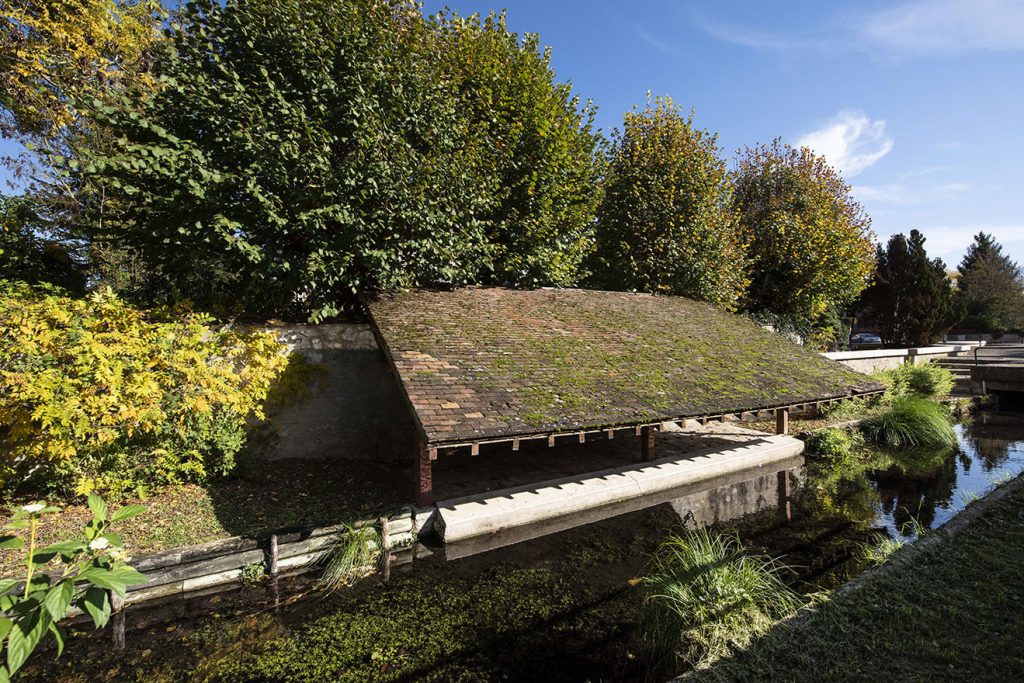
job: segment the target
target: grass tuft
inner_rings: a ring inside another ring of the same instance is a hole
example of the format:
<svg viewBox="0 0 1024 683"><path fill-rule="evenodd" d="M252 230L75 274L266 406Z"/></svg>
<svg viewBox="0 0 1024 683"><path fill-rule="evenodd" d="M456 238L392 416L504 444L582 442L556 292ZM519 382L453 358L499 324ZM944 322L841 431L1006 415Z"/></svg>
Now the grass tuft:
<svg viewBox="0 0 1024 683"><path fill-rule="evenodd" d="M886 385L893 396L915 396L923 398L933 398L947 396L951 391L955 383L954 377L951 371L930 363L921 364L906 364L894 369L877 373L874 377Z"/></svg>
<svg viewBox="0 0 1024 683"><path fill-rule="evenodd" d="M957 446L957 439L949 418L949 413L945 406L925 399L913 397L902 397L894 400L889 408L866 418L861 424L861 430L868 439L878 445L895 449L953 447Z"/></svg>
<svg viewBox="0 0 1024 683"><path fill-rule="evenodd" d="M668 538L654 554L646 576L641 580L644 590L643 638L659 653L673 652L679 663L695 667L704 667L737 648L743 648L755 637L766 633L776 620L792 612L798 605L798 597L779 577L785 566L769 556L748 554L736 536L721 535L702 528Z"/></svg>
<svg viewBox="0 0 1024 683"><path fill-rule="evenodd" d="M319 587L329 590L336 590L350 586L374 572L381 543L380 533L374 526L357 527L342 523L336 540L316 562L324 564L324 570L318 582Z"/></svg>
<svg viewBox="0 0 1024 683"><path fill-rule="evenodd" d="M879 533L872 542L868 542L861 546L858 554L861 561L865 564L869 566L881 565L888 561L895 553L905 545L904 541L892 538L886 534Z"/></svg>

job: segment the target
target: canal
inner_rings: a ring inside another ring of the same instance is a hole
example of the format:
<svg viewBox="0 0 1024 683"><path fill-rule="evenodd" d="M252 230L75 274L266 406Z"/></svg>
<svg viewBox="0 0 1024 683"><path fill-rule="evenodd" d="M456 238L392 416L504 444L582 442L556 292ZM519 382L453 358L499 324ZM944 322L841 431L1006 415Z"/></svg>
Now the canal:
<svg viewBox="0 0 1024 683"><path fill-rule="evenodd" d="M906 543L940 525L1002 481L1024 472L1024 414L988 413L956 426L959 448L947 452L872 453L853 462L803 458L671 492L639 509L605 509L600 514L445 548L418 547L414 562L395 566L389 577L373 576L348 589L326 594L305 578L263 584L161 606L128 609L126 650L113 651L107 632L77 632L62 657L55 661L52 652L39 652L26 669L25 679L44 681L347 681L478 680L611 681L662 680L675 672L665 652L655 652L638 637L643 602L638 581L651 554L669 534L702 524L738 536L750 549L782 558L787 583L804 595L837 587L868 566L863 552L884 537Z"/></svg>

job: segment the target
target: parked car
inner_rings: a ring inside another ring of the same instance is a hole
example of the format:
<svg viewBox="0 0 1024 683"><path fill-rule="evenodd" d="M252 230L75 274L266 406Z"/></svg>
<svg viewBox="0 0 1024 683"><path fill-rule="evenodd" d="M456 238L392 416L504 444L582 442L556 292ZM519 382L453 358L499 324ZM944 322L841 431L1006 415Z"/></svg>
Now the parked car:
<svg viewBox="0 0 1024 683"><path fill-rule="evenodd" d="M881 347L882 341L878 334L863 332L852 335L850 339L850 347L853 349L860 348Z"/></svg>

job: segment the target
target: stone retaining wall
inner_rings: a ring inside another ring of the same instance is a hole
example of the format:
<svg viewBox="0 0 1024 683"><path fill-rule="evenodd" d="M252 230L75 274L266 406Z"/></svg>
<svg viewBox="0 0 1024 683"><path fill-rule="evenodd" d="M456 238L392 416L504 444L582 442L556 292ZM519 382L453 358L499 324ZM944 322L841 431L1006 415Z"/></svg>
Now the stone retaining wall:
<svg viewBox="0 0 1024 683"><path fill-rule="evenodd" d="M415 433L411 415L402 396L400 388L381 352L368 324L343 324L273 326L261 328L275 334L292 351L300 354L324 371L310 383L308 396L290 405L273 410L268 417L277 437L267 454L268 458L331 458L408 460L414 449Z"/></svg>
<svg viewBox="0 0 1024 683"><path fill-rule="evenodd" d="M854 370L868 374L882 370L894 369L905 363L922 363L953 356L964 356L973 354L974 349L978 347L978 343L896 349L886 349L823 353L825 357L842 363Z"/></svg>

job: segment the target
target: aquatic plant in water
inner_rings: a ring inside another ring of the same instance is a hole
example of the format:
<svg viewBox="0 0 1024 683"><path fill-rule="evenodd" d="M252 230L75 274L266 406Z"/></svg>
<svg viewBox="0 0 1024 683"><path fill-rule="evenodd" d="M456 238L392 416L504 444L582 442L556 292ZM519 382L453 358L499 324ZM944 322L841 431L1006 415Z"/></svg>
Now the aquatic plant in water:
<svg viewBox="0 0 1024 683"><path fill-rule="evenodd" d="M867 542L861 546L858 554L861 561L865 564L871 566L883 564L889 560L897 551L905 545L904 541L892 538L886 534L879 533L871 542Z"/></svg>
<svg viewBox="0 0 1024 683"><path fill-rule="evenodd" d="M319 582L320 587L332 590L350 586L358 580L370 574L374 571L381 544L379 531L374 526L359 526L342 524L339 529L337 539L317 561L325 566Z"/></svg>
<svg viewBox="0 0 1024 683"><path fill-rule="evenodd" d="M925 447L955 447L957 443L956 435L952 427L948 411L945 406L928 400L914 397L902 397L894 400L889 408L866 418L861 424L861 430L868 439L878 445L897 449Z"/></svg>
<svg viewBox="0 0 1024 683"><path fill-rule="evenodd" d="M706 666L737 648L745 647L753 637L766 633L774 622L795 610L799 603L797 596L779 577L785 566L771 557L747 553L736 536L717 534L702 528L669 537L654 554L645 577L641 581L644 590L643 637L659 653L673 652L679 662L695 667Z"/></svg>

